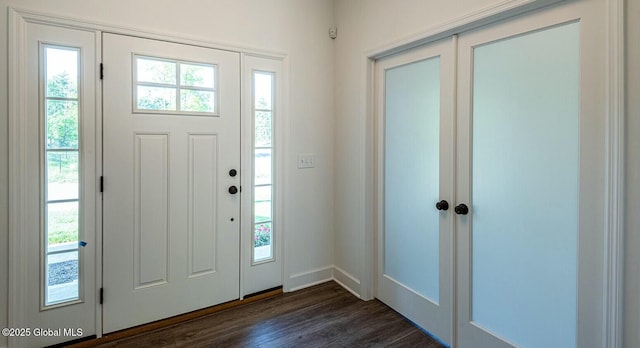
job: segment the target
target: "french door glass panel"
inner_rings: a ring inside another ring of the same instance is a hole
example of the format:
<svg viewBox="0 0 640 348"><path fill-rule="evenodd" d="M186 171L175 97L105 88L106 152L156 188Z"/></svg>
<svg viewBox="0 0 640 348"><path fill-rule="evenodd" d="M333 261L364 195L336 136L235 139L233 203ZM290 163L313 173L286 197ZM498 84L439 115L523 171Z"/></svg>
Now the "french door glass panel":
<svg viewBox="0 0 640 348"><path fill-rule="evenodd" d="M546 346L550 342L563 347L575 347L577 312L578 177L579 169L579 23L572 23L476 47L473 52L472 187L472 320L479 326L519 346L528 347Z"/></svg>
<svg viewBox="0 0 640 348"><path fill-rule="evenodd" d="M439 155L440 83L440 57L435 57L386 70L385 76L385 197L384 274L437 304L439 300L439 213L433 206L439 199Z"/></svg>

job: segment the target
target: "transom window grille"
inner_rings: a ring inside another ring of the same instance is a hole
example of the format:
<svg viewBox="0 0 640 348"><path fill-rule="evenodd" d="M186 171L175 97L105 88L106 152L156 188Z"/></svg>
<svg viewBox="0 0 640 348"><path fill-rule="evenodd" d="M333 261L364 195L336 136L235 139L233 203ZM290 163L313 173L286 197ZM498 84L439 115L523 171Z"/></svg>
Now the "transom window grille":
<svg viewBox="0 0 640 348"><path fill-rule="evenodd" d="M83 232L81 228L81 198L80 194L82 185L80 171L82 159L80 155L81 138L79 123L81 98L79 84L80 52L78 48L42 45L43 70L42 75L43 95L44 143L43 149L44 187L44 261L43 265L44 305L49 306L80 300L80 285L81 267L79 246Z"/></svg>
<svg viewBox="0 0 640 348"><path fill-rule="evenodd" d="M176 113L216 115L218 110L217 77L217 65L182 61L135 55L135 61L134 80L135 84L134 93L134 111L150 113Z"/></svg>
<svg viewBox="0 0 640 348"><path fill-rule="evenodd" d="M274 259L274 241L273 208L273 142L274 90L274 74L269 72L253 71L253 105L254 161L253 165L254 171L253 187L254 191L254 205L253 209L254 225L253 240L254 238L253 263L267 262Z"/></svg>

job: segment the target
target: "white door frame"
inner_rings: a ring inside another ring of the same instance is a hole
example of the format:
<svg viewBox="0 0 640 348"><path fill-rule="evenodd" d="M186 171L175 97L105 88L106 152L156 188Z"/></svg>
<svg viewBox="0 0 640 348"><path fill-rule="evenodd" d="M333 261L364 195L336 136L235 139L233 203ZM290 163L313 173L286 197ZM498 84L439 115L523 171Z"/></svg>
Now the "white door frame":
<svg viewBox="0 0 640 348"><path fill-rule="evenodd" d="M68 17L62 14L51 14L18 7L8 7L8 42L9 54L8 61L9 73L8 77L9 147L9 287L8 327L21 328L29 327L29 318L26 317L27 299L25 295L26 283L25 273L26 263L20 257L26 254L26 240L22 237L26 231L27 222L25 213L29 208L26 203L26 183L23 179L27 171L26 162L26 147L29 140L26 136L26 65L26 49L25 32L28 22L100 33L106 32L222 50L226 50L246 54L282 61L282 104L279 111L280 122L275 126L281 128L273 130L278 134L279 154L280 158L289 158L288 142L290 130L289 113L289 74L290 68L289 57L286 53L198 40L176 36L168 32L155 32L138 30L105 23L95 23ZM96 173L102 173L102 108L102 97L96 99L97 118L96 123ZM100 289L102 285L102 223L96 225L96 289ZM288 245L282 233L283 289L288 292L291 288L290 278L285 276L290 268L287 262ZM96 301L96 330L98 338L102 336L102 306ZM278 205L284 207L289 196L283 184L274 188L280 200ZM96 221L102 221L102 196L97 194ZM97 35L96 46L96 66L101 63L101 35ZM286 221L281 213L273 218L282 220L277 222L281 233L287 230ZM285 166L282 162L275 170L279 172L280 182L286 182ZM103 95L99 79L95 90L98 96ZM21 346L20 340L12 340L11 345ZM242 263L240 269L242 279Z"/></svg>
<svg viewBox="0 0 640 348"><path fill-rule="evenodd" d="M605 0L606 43L607 47L606 102L607 107L606 122L606 186L605 219L606 223L604 252L605 258L604 272L606 280L602 290L605 295L603 314L604 332L602 347L622 347L623 310L624 212L624 187L625 101L624 34L624 0ZM366 68L364 72L365 80L362 87L365 92L365 125L362 136L361 150L364 155L360 167L360 176L366 178L362 182L360 216L364 246L361 262L364 266L362 270L360 296L364 299L372 299L375 294L375 274L376 237L378 232L376 213L377 202L376 187L376 119L375 70L376 60L396 53L436 41L442 38L466 31L563 1L564 0L510 0L508 1L496 1L493 5L465 14L460 17L431 28L423 32L406 37L369 50L364 54Z"/></svg>

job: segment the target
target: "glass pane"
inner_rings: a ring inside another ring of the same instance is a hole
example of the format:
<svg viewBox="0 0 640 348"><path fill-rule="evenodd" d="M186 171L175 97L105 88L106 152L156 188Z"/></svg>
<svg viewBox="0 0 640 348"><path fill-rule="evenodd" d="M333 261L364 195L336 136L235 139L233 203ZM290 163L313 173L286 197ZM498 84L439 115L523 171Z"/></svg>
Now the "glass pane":
<svg viewBox="0 0 640 348"><path fill-rule="evenodd" d="M181 85L186 86L200 87L211 88L215 88L215 70L214 66L198 65L180 63L180 79Z"/></svg>
<svg viewBox="0 0 640 348"><path fill-rule="evenodd" d="M46 102L47 110L46 109L47 149L56 149L65 148L78 149L78 101L48 100Z"/></svg>
<svg viewBox="0 0 640 348"><path fill-rule="evenodd" d="M46 96L60 98L78 98L78 50L47 47L45 49L46 75Z"/></svg>
<svg viewBox="0 0 640 348"><path fill-rule="evenodd" d="M529 347L549 346L549 341L560 347L574 347L576 335L576 297L578 225L579 121L579 26L575 23L493 43L474 49L473 103L472 258L472 310L474 323L503 337L518 346Z"/></svg>
<svg viewBox="0 0 640 348"><path fill-rule="evenodd" d="M183 89L180 91L181 95L181 111L208 112L215 112L215 93L212 91L206 91Z"/></svg>
<svg viewBox="0 0 640 348"><path fill-rule="evenodd" d="M137 108L143 110L163 110L176 111L176 89L174 88L155 87L143 86L137 86Z"/></svg>
<svg viewBox="0 0 640 348"><path fill-rule="evenodd" d="M272 144L272 112L268 111L255 111L255 147L270 147Z"/></svg>
<svg viewBox="0 0 640 348"><path fill-rule="evenodd" d="M50 305L62 302L79 299L79 272L78 251L74 251L50 255L47 256L46 293L46 305Z"/></svg>
<svg viewBox="0 0 640 348"><path fill-rule="evenodd" d="M264 185L272 183L272 155L271 157L272 149L255 149L255 163L254 161L255 169L255 185Z"/></svg>
<svg viewBox="0 0 640 348"><path fill-rule="evenodd" d="M79 198L79 157L77 152L59 152L49 151L47 154L47 201L75 199Z"/></svg>
<svg viewBox="0 0 640 348"><path fill-rule="evenodd" d="M386 70L385 91L385 231L384 272L400 283L436 303L439 302L439 212L432 207L439 199L439 129L440 107L440 58L433 58Z"/></svg>
<svg viewBox="0 0 640 348"><path fill-rule="evenodd" d="M76 247L79 239L79 215L78 202L69 202L67 203L51 203L47 204L47 231L48 251L52 251L56 248L66 248L70 246Z"/></svg>
<svg viewBox="0 0 640 348"><path fill-rule="evenodd" d="M254 262L265 261L273 258L273 247L272 243L273 237L271 222L272 218L272 149L272 111L259 111L260 110L271 110L273 95L273 73L255 72L253 76L254 100L254 144L255 148L254 167L255 174L254 185L268 185L265 186L254 187L254 196L255 202L254 211L255 215L254 254Z"/></svg>
<svg viewBox="0 0 640 348"><path fill-rule="evenodd" d="M271 223L261 223L255 225L254 234L254 262L260 261L272 258L273 252L272 238L273 236L271 227Z"/></svg>
<svg viewBox="0 0 640 348"><path fill-rule="evenodd" d="M159 83L176 85L176 63L171 61L158 60L146 58L136 57L136 69L137 82Z"/></svg>
<svg viewBox="0 0 640 348"><path fill-rule="evenodd" d="M259 187L255 187L254 192L255 207L254 211L255 215L255 222L258 223L258 222L271 221L272 219L272 186L261 186Z"/></svg>
<svg viewBox="0 0 640 348"><path fill-rule="evenodd" d="M272 104L273 74L269 73L256 72L254 75L255 106L255 109L272 110Z"/></svg>

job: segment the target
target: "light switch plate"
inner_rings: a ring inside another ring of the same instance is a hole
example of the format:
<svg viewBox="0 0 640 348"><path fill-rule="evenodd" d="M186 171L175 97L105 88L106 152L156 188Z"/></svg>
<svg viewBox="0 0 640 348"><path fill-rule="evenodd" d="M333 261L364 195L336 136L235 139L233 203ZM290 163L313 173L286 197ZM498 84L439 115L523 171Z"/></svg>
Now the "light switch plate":
<svg viewBox="0 0 640 348"><path fill-rule="evenodd" d="M313 154L298 154L298 167L299 169L308 168L314 168L315 166L315 155Z"/></svg>

